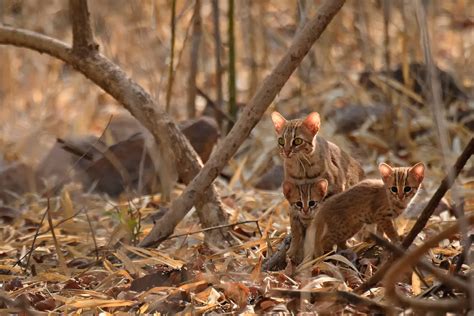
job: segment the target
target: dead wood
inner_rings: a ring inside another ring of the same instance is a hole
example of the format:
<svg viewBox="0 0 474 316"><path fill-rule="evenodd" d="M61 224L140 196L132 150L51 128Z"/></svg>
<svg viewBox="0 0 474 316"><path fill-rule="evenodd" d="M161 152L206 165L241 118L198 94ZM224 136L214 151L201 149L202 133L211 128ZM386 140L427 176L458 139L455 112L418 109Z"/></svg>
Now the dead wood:
<svg viewBox="0 0 474 316"><path fill-rule="evenodd" d="M431 248L436 246L441 241L456 233L461 229L458 221L457 223L444 230L435 236L426 241L423 245L406 254L395 262L392 261L384 279L384 283L386 288L386 294L388 298L405 306L426 311L441 311L446 312L467 310L468 306L468 301L466 298L448 299L440 299L436 301L408 297L397 290L396 285L399 278L405 271L418 262L421 256ZM472 225L474 222L474 216L471 216L466 219L468 225ZM465 293L468 297L471 288L469 285Z"/></svg>
<svg viewBox="0 0 474 316"><path fill-rule="evenodd" d="M470 286L469 284L458 278L447 274L442 270L435 267L431 264L424 260L420 260L416 265L436 276L442 283L451 288L456 288L464 291L468 291ZM378 244L389 250L398 257L402 256L406 253L404 249L377 235L371 233L370 235L376 242Z"/></svg>
<svg viewBox="0 0 474 316"><path fill-rule="evenodd" d="M239 118L233 128L221 143L198 174L186 188L179 198L172 203L171 208L155 225L149 235L141 242L141 246L150 246L158 244L172 233L173 229L181 220L196 201L200 193L211 185L215 178L219 175L223 168L262 117L265 111L274 99L314 43L320 36L332 19L344 4L345 0L327 0L318 11L317 15L309 21L302 31L297 35L287 52L258 89L254 96L243 109Z"/></svg>
<svg viewBox="0 0 474 316"><path fill-rule="evenodd" d="M90 22L90 15L87 4L87 1L81 0L69 0L69 4L70 18L72 26L73 38L73 50L76 52L81 52L85 54L88 54L92 52L97 52L99 48L98 44L94 41L93 34Z"/></svg>
<svg viewBox="0 0 474 316"><path fill-rule="evenodd" d="M262 267L262 271L272 271L281 270L285 268L286 262L286 253L289 248L291 241L291 236L287 236L280 244L277 249L277 251L270 256L263 262Z"/></svg>
<svg viewBox="0 0 474 316"><path fill-rule="evenodd" d="M439 203L443 197L453 184L455 180L467 162L474 152L474 138L471 139L453 166L449 171L447 176L442 181L440 185L426 206L409 233L404 239L402 243L403 248L406 249L411 245L416 237L423 229ZM371 278L354 290L358 293L363 293L367 291L379 282L384 276L390 267L392 263L389 259L388 263L383 264Z"/></svg>
<svg viewBox="0 0 474 316"><path fill-rule="evenodd" d="M145 90L130 78L126 74L121 68L99 53L92 47L86 54L84 50L76 51L65 43L56 39L31 31L0 25L0 44L17 46L34 50L41 53L45 53L59 59L72 66L117 100L139 121L148 129L162 148L173 150L165 156L170 169L176 164L179 175L183 182L189 183L200 170L202 163L198 156L170 116L159 107ZM207 185L205 190L194 192L192 204L195 204L200 221L203 227L213 227L227 223L227 217L223 210L221 202L213 185ZM211 242L222 242L222 231L211 230L207 236ZM88 32L87 28L76 26L75 39L78 45L85 41L81 39L84 33ZM164 225L166 235L170 235L183 215L177 220L169 222ZM72 23L82 23L86 20L89 25L88 15L83 12L80 18L74 19ZM87 3L83 0L74 0L82 3L73 8L87 10Z"/></svg>

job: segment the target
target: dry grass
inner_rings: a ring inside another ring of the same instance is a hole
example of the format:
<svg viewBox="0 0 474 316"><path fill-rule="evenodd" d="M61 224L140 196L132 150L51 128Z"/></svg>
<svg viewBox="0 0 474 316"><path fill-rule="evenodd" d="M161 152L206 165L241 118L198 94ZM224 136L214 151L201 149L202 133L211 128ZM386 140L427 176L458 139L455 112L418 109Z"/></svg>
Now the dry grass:
<svg viewBox="0 0 474 316"><path fill-rule="evenodd" d="M227 167L232 177L229 183L221 179L216 182L232 223L258 219L258 226L250 222L233 227L234 245L224 250L204 245L202 233L167 240L157 251L134 248L135 240L152 229L151 213L167 206L160 201L160 194L131 199L125 194L118 202L96 194L89 194L74 185L65 186L59 195L49 200L56 238L67 265L61 266L48 222L40 222L49 201L33 193L20 196L6 208L0 208L0 216L5 223L0 229L0 309L2 298L28 301L34 309L66 313L135 311L142 313L156 311L205 313L313 310L328 312L368 312L368 306L328 300L314 304L270 292L274 288L303 288L350 291L373 274L385 254L368 243L351 240L352 250L359 255L359 260L352 262L337 254L315 263L311 277L291 279L282 272L262 273L259 268L270 244L274 249L289 231L288 207L280 191L261 191L251 188L260 175L280 158L276 156L274 132L269 119L264 118ZM367 68L384 69L383 14L376 1L349 1L275 100L274 107L289 115L306 110L318 110L324 118L321 134L342 147L356 152L368 174L375 177L377 162L386 161L403 165L423 160L428 166L425 196L420 196L413 210L398 221L399 233L407 233L426 199L444 176L442 156L429 107L418 108L408 97L414 93L408 86L385 93L392 101L389 117L369 120L350 133L336 133L337 123L333 110L354 104L371 105L380 103L380 97L358 85L358 74ZM18 160L35 167L48 152L56 137L102 132L111 114L120 111L120 106L83 77L56 60L22 49L1 46L0 51L0 168ZM170 52L170 2L161 0L147 1L90 1L94 27L102 53L121 66L165 107ZM249 83L261 81L285 51L297 27L295 4L291 1L257 1L248 10L249 1L236 1L237 102L245 102L254 89ZM449 72L469 93L474 86L472 74L474 68L473 3L466 1L439 1L430 1L427 9L428 27L433 40L433 55L439 67ZM38 31L70 42L67 2L51 1L3 1L0 19L3 23ZM400 1L390 1L390 53L393 67L405 61L422 61L423 54L413 8L401 6ZM175 77L171 102L172 115L184 120L188 64L190 44L187 34L193 9L193 1L179 0L177 4L177 25L175 53ZM214 98L215 92L211 3L203 1L203 34L197 79L198 86ZM425 256L436 265L452 271L461 249L459 236L453 236ZM473 133L464 126L450 121L446 123L449 131L448 165L453 163ZM463 198L465 213L474 211L474 178L465 171L458 181L454 191ZM408 294L419 295L437 281L425 274L426 285L414 274L404 276L402 288ZM455 218L445 211L433 217L415 243L434 235ZM175 234L198 231L200 227L193 211L175 229ZM137 291L137 279L156 272L154 287L143 291ZM382 287L364 295L382 304L387 304ZM23 269L38 226L40 231L27 271ZM474 104L470 102L450 105L448 114ZM222 1L221 30L226 31L225 5ZM306 14L310 17L317 7L308 0ZM251 37L246 27L251 18L255 28ZM255 52L251 54L246 43L254 40ZM201 111L205 102L198 97L197 106ZM460 272L472 273L466 264ZM178 195L183 188L178 186L172 194ZM472 160L465 169L473 168Z"/></svg>

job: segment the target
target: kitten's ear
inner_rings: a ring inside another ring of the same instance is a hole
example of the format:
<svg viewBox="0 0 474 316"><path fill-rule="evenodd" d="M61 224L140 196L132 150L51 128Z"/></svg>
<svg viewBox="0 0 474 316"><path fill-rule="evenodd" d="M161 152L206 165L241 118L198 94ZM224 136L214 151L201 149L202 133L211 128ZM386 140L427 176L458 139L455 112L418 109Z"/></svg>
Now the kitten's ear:
<svg viewBox="0 0 474 316"><path fill-rule="evenodd" d="M424 173L425 167L423 163L421 162L419 162L411 167L408 172L412 176L420 183L423 181L424 177Z"/></svg>
<svg viewBox="0 0 474 316"><path fill-rule="evenodd" d="M303 124L313 135L316 135L318 132L320 128L320 115L316 112L312 112L304 119Z"/></svg>
<svg viewBox="0 0 474 316"><path fill-rule="evenodd" d="M285 197L285 198L289 199L293 186L293 184L287 181L286 180L283 184L283 193Z"/></svg>
<svg viewBox="0 0 474 316"><path fill-rule="evenodd" d="M379 171L382 178L384 182L390 178L393 174L393 170L388 164L384 163L380 163L379 166Z"/></svg>
<svg viewBox="0 0 474 316"><path fill-rule="evenodd" d="M273 112L272 112L271 116L275 129L278 134L281 134L287 121L279 112L275 111Z"/></svg>
<svg viewBox="0 0 474 316"><path fill-rule="evenodd" d="M328 181L325 179L320 179L313 185L316 187L317 191L321 196L321 199L325 197L327 193L328 189Z"/></svg>

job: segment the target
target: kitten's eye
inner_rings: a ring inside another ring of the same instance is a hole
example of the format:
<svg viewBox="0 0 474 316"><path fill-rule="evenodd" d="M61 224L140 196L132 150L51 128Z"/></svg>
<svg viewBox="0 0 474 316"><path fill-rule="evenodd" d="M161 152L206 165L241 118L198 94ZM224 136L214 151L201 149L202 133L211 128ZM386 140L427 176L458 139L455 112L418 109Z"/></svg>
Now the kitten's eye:
<svg viewBox="0 0 474 316"><path fill-rule="evenodd" d="M390 189L393 193L397 193L398 192L398 188L394 186L393 185Z"/></svg>
<svg viewBox="0 0 474 316"><path fill-rule="evenodd" d="M309 207L313 207L318 203L312 200L310 201L309 202Z"/></svg>
<svg viewBox="0 0 474 316"><path fill-rule="evenodd" d="M302 208L303 207L303 203L301 201L297 201L299 202L296 202L297 207Z"/></svg>
<svg viewBox="0 0 474 316"><path fill-rule="evenodd" d="M413 189L411 187L407 186L404 187L404 192L407 193L408 193Z"/></svg>
<svg viewBox="0 0 474 316"><path fill-rule="evenodd" d="M285 144L285 141L283 137L279 137L278 140L278 144L282 146Z"/></svg>
<svg viewBox="0 0 474 316"><path fill-rule="evenodd" d="M293 145L297 146L302 144L303 142L304 141L300 138L295 138L293 141Z"/></svg>

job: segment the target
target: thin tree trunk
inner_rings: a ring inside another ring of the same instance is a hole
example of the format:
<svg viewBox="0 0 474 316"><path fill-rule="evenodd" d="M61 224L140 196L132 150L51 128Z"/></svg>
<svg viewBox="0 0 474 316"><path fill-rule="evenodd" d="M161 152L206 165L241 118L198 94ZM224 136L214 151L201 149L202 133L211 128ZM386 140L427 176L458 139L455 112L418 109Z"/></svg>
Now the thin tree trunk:
<svg viewBox="0 0 474 316"><path fill-rule="evenodd" d="M229 0L228 5L228 45L229 49L228 54L228 92L229 96L228 107L228 113L235 121L237 116L236 97L236 77L235 64L236 60L235 53L235 46L234 23L234 0ZM232 127L232 125L229 121L228 130L229 132Z"/></svg>
<svg viewBox="0 0 474 316"><path fill-rule="evenodd" d="M212 4L214 31L215 66L216 86L216 106L221 110L223 106L223 94L222 73L221 50L222 43L221 39L220 22L219 0L212 0ZM215 117L218 124L222 131L222 125L223 119L219 112L215 110Z"/></svg>
<svg viewBox="0 0 474 316"><path fill-rule="evenodd" d="M176 0L172 0L171 17L171 21L170 26L171 30L170 49L170 60L168 70L168 83L166 95L166 105L165 103L166 110L169 114L170 108L170 104L172 92L172 89L174 81L174 59L175 43L176 21Z"/></svg>
<svg viewBox="0 0 474 316"><path fill-rule="evenodd" d="M195 3L193 17L193 25L192 42L190 54L190 65L188 81L187 102L187 114L188 118L194 118L196 114L195 100L197 92L196 84L196 80L198 69L199 51L202 35L201 5L201 0L196 0Z"/></svg>

